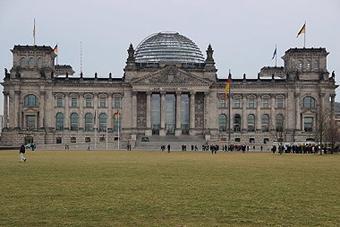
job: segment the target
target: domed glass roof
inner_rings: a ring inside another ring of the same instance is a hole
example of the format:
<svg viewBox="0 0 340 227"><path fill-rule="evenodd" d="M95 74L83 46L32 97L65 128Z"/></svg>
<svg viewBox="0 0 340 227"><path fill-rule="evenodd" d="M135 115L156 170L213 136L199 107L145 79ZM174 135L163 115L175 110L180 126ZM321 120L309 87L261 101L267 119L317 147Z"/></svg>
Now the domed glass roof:
<svg viewBox="0 0 340 227"><path fill-rule="evenodd" d="M162 62L183 63L204 63L204 59L202 54L199 48L193 41L186 37L178 33L170 32L161 32L152 35L143 40L137 47L135 53L135 61L138 63L158 63Z"/></svg>

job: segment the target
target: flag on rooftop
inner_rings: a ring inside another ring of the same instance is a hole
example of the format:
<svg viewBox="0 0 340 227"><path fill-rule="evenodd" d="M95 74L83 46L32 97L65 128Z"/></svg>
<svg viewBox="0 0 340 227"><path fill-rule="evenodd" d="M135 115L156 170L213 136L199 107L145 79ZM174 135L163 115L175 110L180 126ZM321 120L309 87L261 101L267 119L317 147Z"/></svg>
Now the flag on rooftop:
<svg viewBox="0 0 340 227"><path fill-rule="evenodd" d="M306 23L304 23L304 24L299 31L297 35L297 38L300 34L304 33L305 35L306 27Z"/></svg>

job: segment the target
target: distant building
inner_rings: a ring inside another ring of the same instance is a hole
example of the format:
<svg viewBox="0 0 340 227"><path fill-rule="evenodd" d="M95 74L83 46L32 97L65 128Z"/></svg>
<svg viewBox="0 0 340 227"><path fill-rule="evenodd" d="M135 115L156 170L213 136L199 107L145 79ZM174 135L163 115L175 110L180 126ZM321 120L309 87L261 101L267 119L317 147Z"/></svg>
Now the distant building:
<svg viewBox="0 0 340 227"><path fill-rule="evenodd" d="M193 41L179 33L157 33L146 38L135 49L130 44L124 74L121 78L112 78L111 74L105 77L95 74L94 77L74 76L72 67L67 65L60 66L54 64L55 54L50 46L16 46L11 50L13 54L13 65L10 71L6 71L2 84L4 88L4 128L1 143L15 145L32 141L39 144L70 143L98 142L113 141L119 130L122 141L135 140L140 136L158 135L163 137L184 135L200 137L208 141L218 141L248 144L263 144L275 141L302 142L314 140L320 114L329 113L335 118L334 104L336 84L334 74L330 75L326 67L328 53L325 48L295 48L287 50L283 57L284 65L279 67L263 67L255 79L245 77L236 79L229 75L231 83L231 97L230 102L225 93L226 80L217 75L212 46L208 46L205 57Z"/></svg>

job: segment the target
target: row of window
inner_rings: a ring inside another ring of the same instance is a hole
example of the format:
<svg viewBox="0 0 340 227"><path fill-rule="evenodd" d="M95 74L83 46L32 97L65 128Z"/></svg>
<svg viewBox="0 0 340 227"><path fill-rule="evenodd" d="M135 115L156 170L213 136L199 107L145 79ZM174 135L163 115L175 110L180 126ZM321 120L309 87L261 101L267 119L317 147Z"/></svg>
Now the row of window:
<svg viewBox="0 0 340 227"><path fill-rule="evenodd" d="M257 101L256 97L248 97L246 102L247 108L252 109L256 108L258 104L257 105ZM275 98L275 107L278 108L284 108L285 106L284 100L285 102L284 96L279 96ZM242 107L241 102L242 104L242 98L240 97L234 97L232 100L233 108L240 108ZM270 97L263 97L261 98L262 108L270 108L271 101ZM220 108L224 108L227 107L227 100L221 97L220 99L219 97L219 103L218 107Z"/></svg>
<svg viewBox="0 0 340 227"><path fill-rule="evenodd" d="M24 107L34 107L38 106L37 96L31 94L24 97ZM314 109L316 106L316 102L314 98L310 96L306 96L303 100L303 107L309 109ZM115 108L120 109L122 105L122 97L115 96L113 99L112 107ZM284 96L280 97L277 97L275 102L276 108L285 108L284 101ZM86 96L84 100L84 107L93 107L93 96ZM247 108L256 108L257 104L256 98L247 98ZM100 97L98 105L99 108L107 108L107 97ZM233 100L233 108L241 108L241 98L236 96ZM267 98L262 98L261 100L263 108L270 108L270 97ZM56 97L56 107L64 107L64 97ZM71 97L70 104L71 107L78 107L78 97ZM227 101L223 98L219 98L219 103L218 105L220 109L226 107Z"/></svg>
<svg viewBox="0 0 340 227"><path fill-rule="evenodd" d="M303 107L307 109L314 109L316 106L316 102L314 98L310 96L306 96L303 100ZM255 109L258 105L256 97L248 97L246 103L248 109ZM285 101L284 96L279 96L275 98L275 107L278 108L285 108ZM262 97L261 100L261 107L264 108L270 108L271 106L271 101L270 97ZM242 98L240 97L233 97L232 102L233 108L241 108L242 106ZM221 96L218 101L218 108L226 108L228 103L226 99Z"/></svg>
<svg viewBox="0 0 340 227"><path fill-rule="evenodd" d="M122 105L122 97L116 96L114 96L112 102L112 108L120 109ZM93 97L91 96L85 96L83 105L84 105L85 108L92 108L94 105ZM99 97L98 107L101 108L107 108L107 98L105 97ZM65 104L64 97L56 97L56 107L64 107ZM70 107L72 107L76 108L79 106L78 103L78 98L76 97L71 97L70 102Z"/></svg>
<svg viewBox="0 0 340 227"><path fill-rule="evenodd" d="M83 120L85 128L84 126L85 131L92 131L94 130L94 126L97 122L95 121L98 121L98 130L101 131L106 131L108 127L108 115L105 113L100 113L98 117L97 117L91 113L86 113ZM71 113L70 118L70 130L73 131L77 131L79 128L79 117L78 113ZM63 113L59 112L56 115L56 130L63 130L64 128L64 122L65 118ZM121 129L121 117L114 117L112 118L113 124L113 131L116 132Z"/></svg>
<svg viewBox="0 0 340 227"><path fill-rule="evenodd" d="M219 126L219 132L223 132L227 131L228 127L228 123L227 116L224 114L220 114L218 118ZM261 117L261 127L263 132L268 132L270 127L270 118L268 114L263 114ZM283 130L284 124L284 118L283 114L277 114L275 117L275 128L278 132L279 131ZM235 114L234 116L232 128L234 132L240 132L241 130L241 115L239 114ZM247 131L251 131L249 132L255 131L255 115L253 114L249 114L247 118Z"/></svg>
<svg viewBox="0 0 340 227"><path fill-rule="evenodd" d="M305 116L303 119L303 130L307 132L309 132L313 131L314 127L314 118L310 116ZM219 131L222 132L226 132L228 128L228 120L226 115L224 114L220 114L218 119L219 127ZM267 114L263 114L261 117L261 130L264 132L268 132L270 128L270 116ZM275 129L278 131L282 131L284 127L284 116L281 114L277 114L275 117ZM253 114L249 114L247 118L247 131L251 132L255 131L255 115ZM238 113L234 115L233 126L233 131L238 132L241 130L241 117Z"/></svg>

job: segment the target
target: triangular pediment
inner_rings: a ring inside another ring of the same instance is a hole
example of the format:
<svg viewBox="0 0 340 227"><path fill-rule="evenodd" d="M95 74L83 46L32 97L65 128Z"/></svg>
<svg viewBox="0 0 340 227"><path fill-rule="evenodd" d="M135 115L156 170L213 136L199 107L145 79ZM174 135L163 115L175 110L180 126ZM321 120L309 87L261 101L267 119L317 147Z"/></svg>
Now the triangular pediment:
<svg viewBox="0 0 340 227"><path fill-rule="evenodd" d="M146 75L139 78L136 78L131 81L131 84L136 85L152 85L154 86L161 85L184 86L182 85L191 86L209 86L213 83L211 81L201 78L189 72L182 70L175 66L166 66L165 68L161 69L160 70Z"/></svg>

